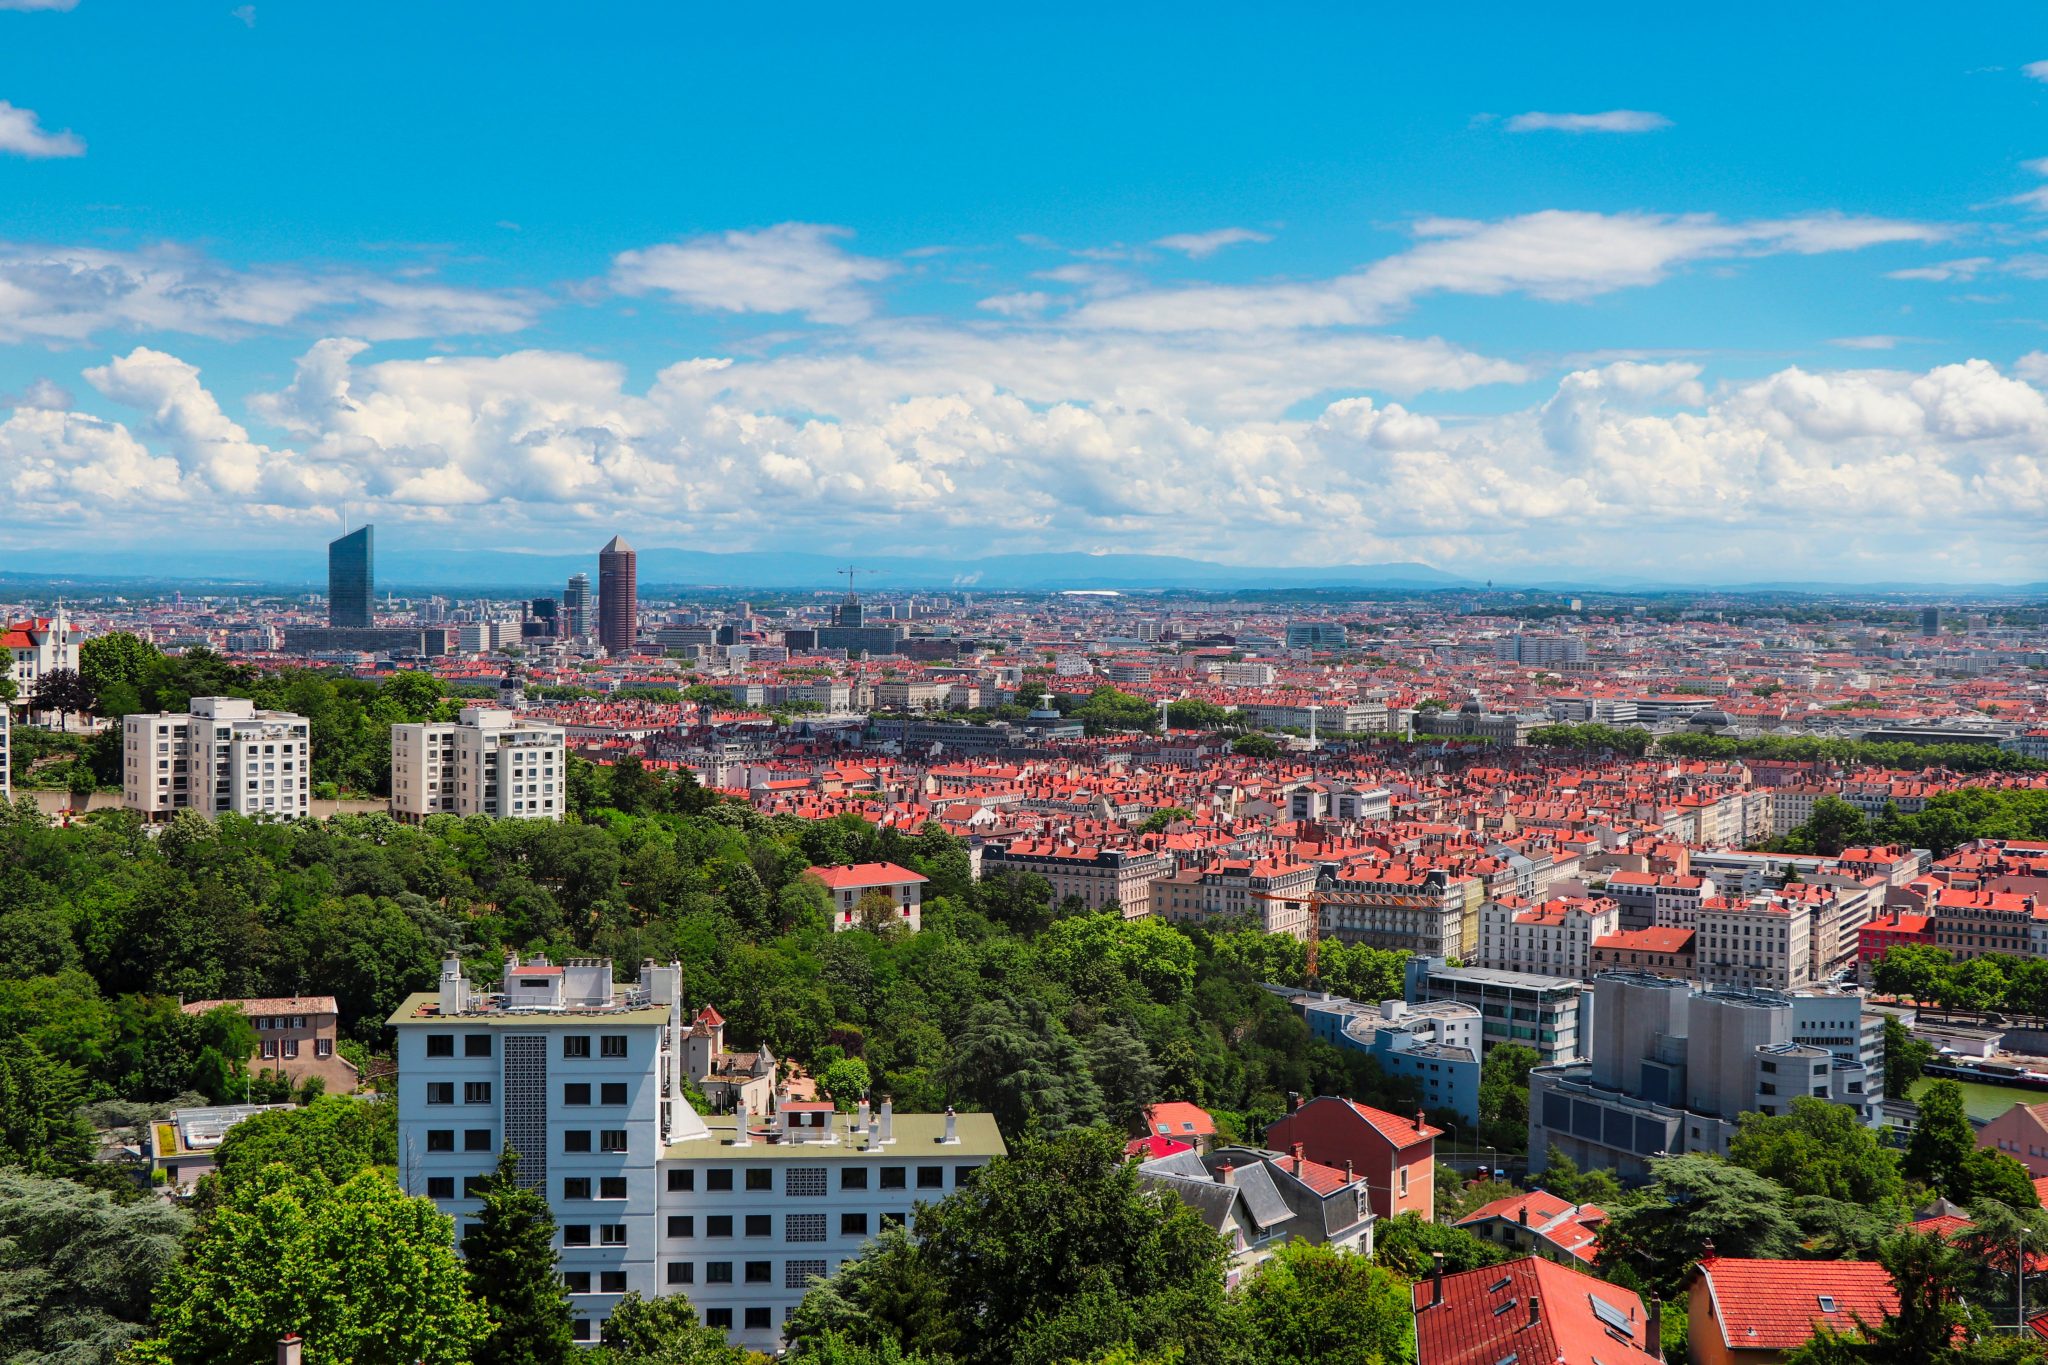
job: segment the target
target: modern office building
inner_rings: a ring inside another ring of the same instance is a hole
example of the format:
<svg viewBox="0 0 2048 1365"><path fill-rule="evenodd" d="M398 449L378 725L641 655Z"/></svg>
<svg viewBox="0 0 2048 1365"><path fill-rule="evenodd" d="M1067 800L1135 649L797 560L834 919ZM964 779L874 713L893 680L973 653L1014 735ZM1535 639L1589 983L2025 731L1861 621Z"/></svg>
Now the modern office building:
<svg viewBox="0 0 2048 1365"><path fill-rule="evenodd" d="M328 623L332 627L368 628L374 624L373 526L367 524L329 543Z"/></svg>
<svg viewBox="0 0 2048 1365"><path fill-rule="evenodd" d="M1548 1065L1583 1058L1590 989L1579 979L1473 967L1450 967L1443 957L1410 957L1406 967L1405 997L1412 1004L1451 1000L1478 1009L1482 1020L1482 1050L1507 1041L1534 1048Z"/></svg>
<svg viewBox="0 0 2048 1365"><path fill-rule="evenodd" d="M550 639L561 635L562 604L550 596L532 598L527 604L525 618L520 626L522 639Z"/></svg>
<svg viewBox="0 0 2048 1365"><path fill-rule="evenodd" d="M907 1221L916 1202L945 1198L1005 1149L992 1118L986 1114L894 1115L889 1104L836 1116L829 1103L779 1100L772 1116L746 1109L706 1120L682 1098L692 1021L681 1000L681 965L643 963L636 983L615 985L609 960L523 962L513 956L495 993L472 990L455 959L443 964L440 990L410 996L389 1020L398 1033L399 1181L457 1219L458 1237L481 1207L473 1192L506 1146L520 1152L520 1183L546 1193L557 1225L558 1264L571 1297L574 1339L593 1342L622 1294L682 1292L737 1345L773 1353L780 1345L785 1321L814 1281L831 1274L886 1225Z"/></svg>
<svg viewBox="0 0 2048 1365"><path fill-rule="evenodd" d="M588 576L579 572L570 577L562 598L563 614L563 634L572 639L586 639L591 633L591 591Z"/></svg>
<svg viewBox="0 0 2048 1365"><path fill-rule="evenodd" d="M1285 996L1316 1037L1335 1046L1370 1054L1384 1072L1413 1081L1419 1099L1428 1112L1477 1120L1481 1069L1482 1015L1472 1006L1448 1001L1411 1005L1402 1000L1360 1002L1322 992L1293 991L1285 988L1267 987Z"/></svg>
<svg viewBox="0 0 2048 1365"><path fill-rule="evenodd" d="M1878 1122L1882 1099L1882 1020L1864 1021L1858 996L1800 996L1717 987L1704 989L1665 977L1620 972L1598 976L1590 1061L1539 1067L1530 1072L1530 1153L1543 1154L1553 1144L1585 1168L1612 1168L1624 1180L1646 1179L1653 1159L1696 1151L1725 1156L1742 1113L1783 1114L1797 1097L1814 1097L1849 1106L1866 1125Z"/></svg>
<svg viewBox="0 0 2048 1365"><path fill-rule="evenodd" d="M599 552L599 644L611 656L622 657L632 653L637 636L637 553L623 538L615 535Z"/></svg>
<svg viewBox="0 0 2048 1365"><path fill-rule="evenodd" d="M281 819L299 818L308 814L310 797L310 742L308 720L292 713L258 710L252 701L239 698L193 697L189 713L134 713L123 719L123 804L153 820L167 818L179 809L192 809L210 817L224 812Z"/></svg>
<svg viewBox="0 0 2048 1365"><path fill-rule="evenodd" d="M1939 606L1931 606L1922 609L1920 616L1920 635L1925 638L1939 637L1942 632L1943 612Z"/></svg>
<svg viewBox="0 0 2048 1365"><path fill-rule="evenodd" d="M391 811L394 817L414 824L431 814L486 815L498 818L560 820L566 807L565 731L559 727L522 718L508 710L483 706L464 707L455 723L398 724L391 727Z"/></svg>

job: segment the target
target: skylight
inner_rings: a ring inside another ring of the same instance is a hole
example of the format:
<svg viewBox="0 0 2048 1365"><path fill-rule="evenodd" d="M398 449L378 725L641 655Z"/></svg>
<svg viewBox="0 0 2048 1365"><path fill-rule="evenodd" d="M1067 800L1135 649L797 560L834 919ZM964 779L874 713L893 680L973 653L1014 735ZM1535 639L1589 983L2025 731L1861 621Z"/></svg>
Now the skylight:
<svg viewBox="0 0 2048 1365"><path fill-rule="evenodd" d="M1628 1333L1632 1337L1632 1319L1620 1309L1590 1294L1588 1296L1593 1312L1603 1325L1618 1332Z"/></svg>
<svg viewBox="0 0 2048 1365"><path fill-rule="evenodd" d="M1821 1312L1825 1314L1832 1314L1839 1311L1836 1299L1831 1295L1817 1295L1817 1301Z"/></svg>

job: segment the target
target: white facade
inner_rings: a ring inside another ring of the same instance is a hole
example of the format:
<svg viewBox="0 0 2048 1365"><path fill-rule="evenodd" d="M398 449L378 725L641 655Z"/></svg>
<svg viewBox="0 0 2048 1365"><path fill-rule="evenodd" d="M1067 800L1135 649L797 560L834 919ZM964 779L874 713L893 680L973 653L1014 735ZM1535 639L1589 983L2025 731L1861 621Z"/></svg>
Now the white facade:
<svg viewBox="0 0 2048 1365"><path fill-rule="evenodd" d="M36 618L4 625L0 632L6 652L4 664L17 687L19 703L33 699L38 680L47 673L58 670L78 670L79 650L85 632L70 625L65 611L60 607L54 618Z"/></svg>
<svg viewBox="0 0 2048 1365"><path fill-rule="evenodd" d="M1804 906L1765 895L1750 899L1709 901L1699 914L1695 944L1695 972L1697 979L1708 984L1790 991L1815 982L1810 911Z"/></svg>
<svg viewBox="0 0 2048 1365"><path fill-rule="evenodd" d="M1620 909L1612 899L1562 897L1533 906L1511 896L1481 906L1480 949L1476 965L1485 968L1560 976L1591 976L1591 948L1594 941L1620 931Z"/></svg>
<svg viewBox="0 0 2048 1365"><path fill-rule="evenodd" d="M520 1151L520 1182L545 1191L554 1218L560 1269L570 1292L576 1340L594 1341L622 1294L682 1292L736 1344L769 1352L779 1347L784 1324L815 1278L831 1274L889 1221L909 1218L914 1201L944 1198L1004 1149L990 1116L872 1114L834 1115L829 1104L784 1102L772 1118L741 1111L706 1121L680 1097L689 1019L680 1000L681 966L643 963L637 985L614 987L609 961L523 962L512 958L496 994L473 993L454 960L444 964L440 994L415 994L391 1017L398 1036L399 1174L406 1191L430 1198L463 1229L481 1208L471 1183L491 1173L504 1146Z"/></svg>
<svg viewBox="0 0 2048 1365"><path fill-rule="evenodd" d="M11 719L8 706L0 702L0 802L12 800L11 781Z"/></svg>
<svg viewBox="0 0 2048 1365"><path fill-rule="evenodd" d="M239 698L193 698L189 713L139 713L124 717L123 780L125 805L154 819L188 808L211 817L224 813L285 819L306 817L310 800L310 744L308 720L292 713L258 710L251 701Z"/></svg>
<svg viewBox="0 0 2048 1365"><path fill-rule="evenodd" d="M565 731L559 727L523 719L510 711L487 707L465 707L457 722L394 725L391 734L391 810L395 818L416 822L431 814L486 815L498 818L561 820L565 807L566 784Z"/></svg>

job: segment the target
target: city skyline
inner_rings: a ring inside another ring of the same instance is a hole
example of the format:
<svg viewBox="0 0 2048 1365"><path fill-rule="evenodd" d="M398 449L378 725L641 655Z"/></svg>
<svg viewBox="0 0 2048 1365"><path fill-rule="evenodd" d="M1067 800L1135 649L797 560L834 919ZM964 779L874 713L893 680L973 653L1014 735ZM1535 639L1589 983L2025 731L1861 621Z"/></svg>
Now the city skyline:
<svg viewBox="0 0 2048 1365"><path fill-rule="evenodd" d="M1171 554L1249 568L1416 562L1475 581L2025 583L2042 578L2048 347L2038 337L2048 145L2030 136L2048 99L2048 26L2017 7L1910 45L1791 15L1774 45L1639 17L1582 44L1528 16L1494 15L1479 42L1427 15L1272 17L1245 32L1200 9L1169 33L1132 14L1024 31L950 13L903 39L821 11L777 38L776 115L746 114L747 20L630 9L575 29L535 5L501 8L508 46L560 53L561 98L529 101L465 53L466 19L367 7L344 20L277 9L84 4L1 8L0 243L0 571L76 566L80 552L286 551L332 537L344 505L403 546L578 552L616 532L653 547L954 557L1030 553ZM161 101L165 54L208 76ZM1360 80L1345 54L1401 53ZM1727 99L1728 68L1768 97Z"/></svg>

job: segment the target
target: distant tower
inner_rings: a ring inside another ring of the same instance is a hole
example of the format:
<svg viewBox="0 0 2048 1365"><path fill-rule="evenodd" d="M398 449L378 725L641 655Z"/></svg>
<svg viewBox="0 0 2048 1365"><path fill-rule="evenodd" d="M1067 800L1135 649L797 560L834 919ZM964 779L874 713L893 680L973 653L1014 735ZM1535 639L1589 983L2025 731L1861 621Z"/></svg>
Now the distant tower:
<svg viewBox="0 0 2048 1365"><path fill-rule="evenodd" d="M610 656L621 657L632 653L637 633L637 553L621 537L616 536L599 552L599 644Z"/></svg>
<svg viewBox="0 0 2048 1365"><path fill-rule="evenodd" d="M369 627L373 625L373 527L367 524L329 543L329 625L333 627Z"/></svg>
<svg viewBox="0 0 2048 1365"><path fill-rule="evenodd" d="M581 640L590 635L591 590L588 575L580 572L571 576L563 596L563 631L569 638Z"/></svg>
<svg viewBox="0 0 2048 1365"><path fill-rule="evenodd" d="M1922 637L1935 638L1941 636L1942 626L1942 609L1937 606L1922 608L1920 632Z"/></svg>

